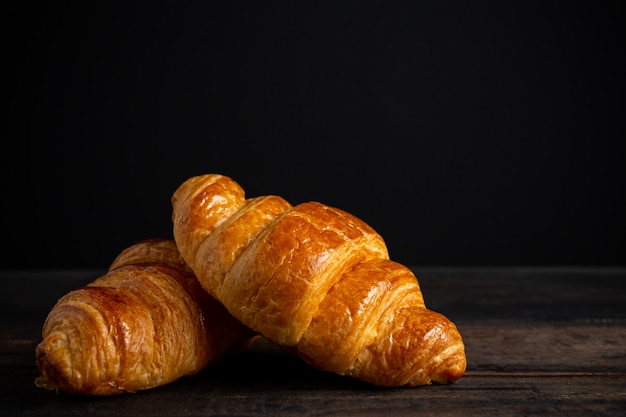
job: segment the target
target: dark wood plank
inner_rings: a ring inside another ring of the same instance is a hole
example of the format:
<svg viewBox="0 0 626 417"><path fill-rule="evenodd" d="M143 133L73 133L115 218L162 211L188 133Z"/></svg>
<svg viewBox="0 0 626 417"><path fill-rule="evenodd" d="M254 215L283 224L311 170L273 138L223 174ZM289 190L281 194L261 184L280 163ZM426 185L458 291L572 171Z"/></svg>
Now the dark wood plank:
<svg viewBox="0 0 626 417"><path fill-rule="evenodd" d="M615 269L509 268L416 268L429 307L448 315L456 322L465 340L468 359L468 372L453 385L421 387L414 389L381 389L347 378L314 370L294 356L262 340L250 350L194 377L182 379L170 385L132 395L125 395L108 398L85 398L45 391L33 386L37 372L34 362L34 347L39 340L41 327L49 310L61 295L94 279L102 271L0 271L4 291L0 296L0 415L60 416L65 415L165 416L236 415L247 416L378 415L384 412L399 416L420 415L570 415L617 416L626 415L626 302L622 284L626 276L626 270Z"/></svg>
<svg viewBox="0 0 626 417"><path fill-rule="evenodd" d="M442 312L455 320L478 322L490 321L494 319L520 321L605 321L626 320L626 268L558 268L554 267L532 268L523 268L503 267L501 268L414 268L420 282L428 308Z"/></svg>
<svg viewBox="0 0 626 417"><path fill-rule="evenodd" d="M435 415L439 416L492 415L514 416L531 415L570 415L617 416L624 415L626 402L626 375L605 375L555 374L550 376L521 373L470 372L455 384L407 389L379 389L354 381L310 369L291 356L257 356L249 354L239 359L237 364L224 364L221 368L211 369L196 377L182 379L170 385L137 394L105 398L85 398L39 390L32 385L32 380L24 375L17 375L2 401L4 415L20 415L22 411L34 416L90 415L97 416L170 416L174 415L193 416L221 415L254 416L262 415L283 416L349 416L389 414L400 416Z"/></svg>
<svg viewBox="0 0 626 417"><path fill-rule="evenodd" d="M463 323L458 325L465 342L469 371L509 373L553 376L557 374L592 375L626 374L626 322L612 323L584 323L572 322L550 323L493 321L491 322Z"/></svg>

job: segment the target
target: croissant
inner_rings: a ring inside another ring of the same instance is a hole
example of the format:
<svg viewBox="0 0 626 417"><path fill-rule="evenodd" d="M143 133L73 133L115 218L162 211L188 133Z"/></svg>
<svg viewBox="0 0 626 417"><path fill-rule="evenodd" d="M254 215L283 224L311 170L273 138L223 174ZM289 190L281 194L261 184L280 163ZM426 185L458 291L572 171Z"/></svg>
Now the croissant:
<svg viewBox="0 0 626 417"><path fill-rule="evenodd" d="M308 202L293 206L279 196L245 197L243 189L229 177L213 174L190 177L176 189L172 197L174 238L183 258L194 271L203 288L224 305L238 320L276 344L297 352L300 357L315 368L359 379L378 386L417 386L455 381L465 372L466 360L462 338L455 325L443 315L426 308L417 278L408 267L390 260L385 242L369 225L347 212L316 202Z"/></svg>
<svg viewBox="0 0 626 417"><path fill-rule="evenodd" d="M242 325L204 291L191 271L182 259L173 240L153 239L136 243L122 251L111 265L107 273L84 287L70 292L61 298L49 313L42 328L42 341L35 347L36 363L40 374L35 381L37 386L48 389L86 395L109 395L121 393L131 393L163 385L184 376L196 374L251 337L251 331Z"/></svg>

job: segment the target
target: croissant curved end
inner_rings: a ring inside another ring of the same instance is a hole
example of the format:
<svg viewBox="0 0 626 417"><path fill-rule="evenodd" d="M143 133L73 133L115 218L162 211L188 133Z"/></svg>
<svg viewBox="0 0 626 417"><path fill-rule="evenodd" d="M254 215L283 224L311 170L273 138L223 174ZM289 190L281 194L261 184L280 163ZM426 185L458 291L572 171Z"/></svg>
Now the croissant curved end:
<svg viewBox="0 0 626 417"><path fill-rule="evenodd" d="M50 390L76 392L80 392L83 385L83 376L79 370L72 364L72 356L70 343L66 334L60 331L54 331L36 346L36 362L40 372L40 376L35 381L36 386Z"/></svg>
<svg viewBox="0 0 626 417"><path fill-rule="evenodd" d="M428 381L420 381L417 374L406 382L406 386L416 386L433 383L438 384L446 384L454 382L460 378L465 372L466 368L466 357L464 345L462 338L455 325L451 321L444 324L436 327L432 332L431 337L435 339L431 344L435 353L426 363L429 364L421 367L425 370L431 369Z"/></svg>

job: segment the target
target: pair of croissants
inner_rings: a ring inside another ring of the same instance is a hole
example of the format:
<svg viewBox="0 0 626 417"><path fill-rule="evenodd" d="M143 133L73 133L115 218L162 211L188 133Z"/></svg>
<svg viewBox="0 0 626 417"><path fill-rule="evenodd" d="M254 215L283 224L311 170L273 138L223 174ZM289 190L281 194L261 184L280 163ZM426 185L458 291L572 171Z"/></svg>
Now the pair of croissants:
<svg viewBox="0 0 626 417"><path fill-rule="evenodd" d="M211 174L189 177L172 195L174 239L144 240L122 251L106 273L85 287L69 292L54 305L42 328L42 341L36 347L36 362L40 373L35 384L48 389L84 395L107 395L135 392L167 384L181 377L196 374L233 351L245 349L257 334L296 353L313 367L386 387L413 386L454 382L465 372L466 360L463 341L455 325L444 316L426 308L417 279L410 269L389 259L385 242L372 228L351 214L313 201L293 206L278 196L245 197L243 189L229 177Z"/></svg>

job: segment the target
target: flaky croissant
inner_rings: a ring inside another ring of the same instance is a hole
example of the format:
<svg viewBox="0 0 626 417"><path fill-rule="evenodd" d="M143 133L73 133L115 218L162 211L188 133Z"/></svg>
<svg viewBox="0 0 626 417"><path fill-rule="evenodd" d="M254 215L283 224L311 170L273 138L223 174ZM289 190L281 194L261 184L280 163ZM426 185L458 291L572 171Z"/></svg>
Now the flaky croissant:
<svg viewBox="0 0 626 417"><path fill-rule="evenodd" d="M171 382L181 377L197 373L221 357L224 353L252 336L251 331L243 326L201 288L197 280L180 256L173 240L155 239L140 242L122 251L112 264L108 272L85 287L70 292L61 298L49 313L42 330L42 340L36 347L36 361L40 375L35 382L38 387L85 395L107 395L145 390Z"/></svg>
<svg viewBox="0 0 626 417"><path fill-rule="evenodd" d="M315 202L303 203L293 207L279 196L265 196L245 199L243 188L226 176L209 174L188 178L172 195L174 238L181 254L194 271L204 289L216 298L242 323L279 345L296 350L305 361L319 369L353 377L380 386L415 386L456 381L465 371L466 360L462 338L455 325L444 316L426 308L417 279L410 269L389 259L385 242L372 228L359 219L341 210Z"/></svg>

